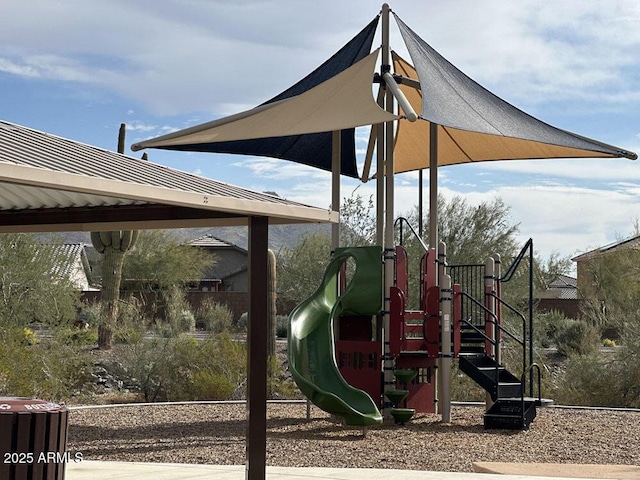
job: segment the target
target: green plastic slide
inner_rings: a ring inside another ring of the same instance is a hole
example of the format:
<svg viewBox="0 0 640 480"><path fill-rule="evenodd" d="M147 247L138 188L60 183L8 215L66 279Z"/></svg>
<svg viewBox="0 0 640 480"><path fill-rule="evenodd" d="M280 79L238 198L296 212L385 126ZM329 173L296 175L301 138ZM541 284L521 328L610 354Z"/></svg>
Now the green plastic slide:
<svg viewBox="0 0 640 480"><path fill-rule="evenodd" d="M355 247L337 249L325 271L321 284L314 294L295 308L289 316L288 349L289 368L296 383L304 395L317 406L328 413L343 417L347 425L360 426L380 425L383 419L375 403L367 393L348 384L341 375L336 363L333 327L333 321L342 314L377 315L382 308L382 252L380 247ZM341 265L350 258L354 258L356 270L350 282L342 294L337 296L337 281Z"/></svg>

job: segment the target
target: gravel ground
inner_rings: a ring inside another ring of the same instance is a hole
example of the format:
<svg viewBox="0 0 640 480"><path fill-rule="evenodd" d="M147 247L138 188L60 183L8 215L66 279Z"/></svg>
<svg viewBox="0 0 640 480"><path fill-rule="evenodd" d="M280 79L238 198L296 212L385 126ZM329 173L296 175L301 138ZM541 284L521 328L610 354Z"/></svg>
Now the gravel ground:
<svg viewBox="0 0 640 480"><path fill-rule="evenodd" d="M390 423L368 430L363 437L363 430L339 425L326 413L313 406L310 420L306 420L306 408L304 404L268 404L267 463L272 466L386 468L440 471L471 472L474 461L584 463L640 465L640 412L572 410L550 408L538 408L538 415L528 431L483 430L483 410L478 407L453 407L451 424L441 424L437 415L420 414L403 427ZM219 405L205 404L176 405L128 406L99 409L73 410L70 415L68 450L82 453L85 460L194 463L205 464L244 464L245 457L246 408L244 404Z"/></svg>

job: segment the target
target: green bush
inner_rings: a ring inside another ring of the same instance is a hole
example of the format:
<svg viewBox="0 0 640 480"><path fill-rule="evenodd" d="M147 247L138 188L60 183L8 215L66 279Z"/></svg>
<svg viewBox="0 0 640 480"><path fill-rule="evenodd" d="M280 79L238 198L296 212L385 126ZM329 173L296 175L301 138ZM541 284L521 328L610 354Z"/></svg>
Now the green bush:
<svg viewBox="0 0 640 480"><path fill-rule="evenodd" d="M53 337L55 341L62 345L91 346L95 346L98 341L98 336L97 327L93 328L79 328L66 326L62 326L53 330Z"/></svg>
<svg viewBox="0 0 640 480"><path fill-rule="evenodd" d="M195 329L195 317L191 311L190 306L186 298L185 292L179 287L173 286L168 289L164 294L166 305L166 319L169 327L172 334L177 334L187 332L193 332Z"/></svg>
<svg viewBox="0 0 640 480"><path fill-rule="evenodd" d="M0 346L0 395L9 396L38 397L49 400L63 400L84 392L92 387L90 374L93 366L93 360L87 349L70 342L64 343L54 334L53 338L44 340L34 345L25 345L22 329L12 329L2 331Z"/></svg>
<svg viewBox="0 0 640 480"><path fill-rule="evenodd" d="M555 346L556 338L556 333L559 327L568 320L566 316L560 312L555 310L547 312L537 313L534 319L534 341L537 346L544 348Z"/></svg>
<svg viewBox="0 0 640 480"><path fill-rule="evenodd" d="M587 355L595 352L600 342L598 331L592 326L581 320L576 320L566 319L557 326L553 336L558 353L566 357L573 355Z"/></svg>
<svg viewBox="0 0 640 480"><path fill-rule="evenodd" d="M288 320L289 322L288 316L280 315L276 315L276 336L279 338L286 338L288 330Z"/></svg>
<svg viewBox="0 0 640 480"><path fill-rule="evenodd" d="M248 312L243 312L240 317L234 322L233 331L237 333L246 333L248 328Z"/></svg>
<svg viewBox="0 0 640 480"><path fill-rule="evenodd" d="M114 339L116 343L127 344L132 344L140 341L146 332L148 322L145 313L146 306L140 299L132 295L126 299L119 302L118 316L118 320L114 330Z"/></svg>
<svg viewBox="0 0 640 480"><path fill-rule="evenodd" d="M233 313L227 305L217 303L208 297L201 304L197 311L196 318L198 323L203 326L205 330L216 334L226 330L230 330L233 325Z"/></svg>
<svg viewBox="0 0 640 480"><path fill-rule="evenodd" d="M226 331L202 342L184 334L170 337L155 337L129 346L123 358L123 366L128 376L137 383L146 401L226 400L234 396L241 396L246 380L246 345L232 341L230 333Z"/></svg>

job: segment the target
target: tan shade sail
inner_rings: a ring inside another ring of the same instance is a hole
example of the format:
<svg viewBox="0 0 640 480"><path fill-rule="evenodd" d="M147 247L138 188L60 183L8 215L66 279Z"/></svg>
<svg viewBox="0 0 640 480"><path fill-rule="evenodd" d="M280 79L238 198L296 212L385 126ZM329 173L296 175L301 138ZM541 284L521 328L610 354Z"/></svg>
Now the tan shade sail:
<svg viewBox="0 0 640 480"><path fill-rule="evenodd" d="M136 150L144 148L265 138L341 130L398 119L398 117L381 109L375 102L372 93L372 81L378 53L377 49L357 63L317 86L299 95L277 102L266 104L238 114L135 144L131 149Z"/></svg>

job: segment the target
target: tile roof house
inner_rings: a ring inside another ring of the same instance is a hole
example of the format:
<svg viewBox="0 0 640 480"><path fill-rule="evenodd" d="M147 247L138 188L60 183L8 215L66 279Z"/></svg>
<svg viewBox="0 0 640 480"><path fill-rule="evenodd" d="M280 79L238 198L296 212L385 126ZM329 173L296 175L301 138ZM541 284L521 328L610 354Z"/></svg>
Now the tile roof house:
<svg viewBox="0 0 640 480"><path fill-rule="evenodd" d="M82 292L87 291L100 290L91 284L91 270L84 244L76 243L71 244L64 244L57 246L56 250L60 253L62 261L58 264L56 274L60 276L65 276Z"/></svg>
<svg viewBox="0 0 640 480"><path fill-rule="evenodd" d="M220 239L212 235L206 235L187 242L187 244L197 248L201 248L212 254L215 260L213 264L207 268L203 274L199 290L206 291L229 291L246 292L248 289L248 254L247 250Z"/></svg>
<svg viewBox="0 0 640 480"><path fill-rule="evenodd" d="M620 240L592 250L576 256L571 259L576 262L577 270L577 286L579 291L584 293L592 289L594 284L590 267L593 260L600 258L604 255L622 251L626 249L640 249L640 235L636 235Z"/></svg>
<svg viewBox="0 0 640 480"><path fill-rule="evenodd" d="M537 309L540 311L559 311L569 318L577 318L579 314L579 298L577 286L577 279L570 276L559 274L550 279L545 290L536 291L535 297L537 301Z"/></svg>

